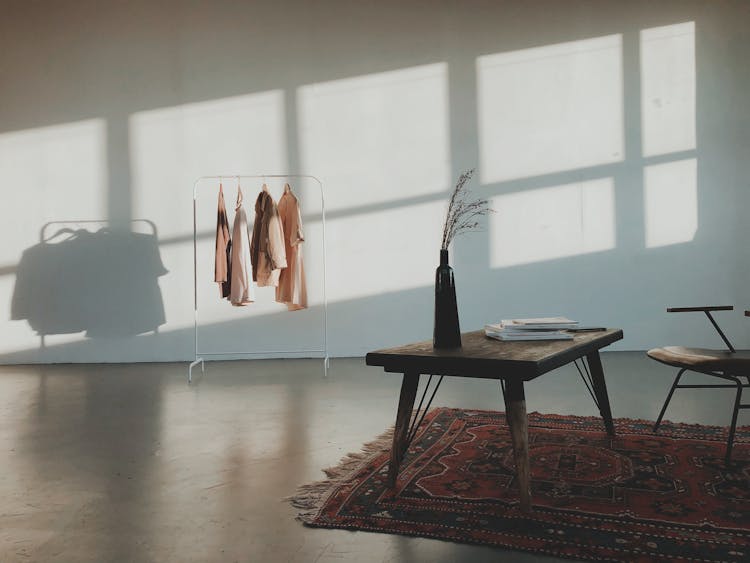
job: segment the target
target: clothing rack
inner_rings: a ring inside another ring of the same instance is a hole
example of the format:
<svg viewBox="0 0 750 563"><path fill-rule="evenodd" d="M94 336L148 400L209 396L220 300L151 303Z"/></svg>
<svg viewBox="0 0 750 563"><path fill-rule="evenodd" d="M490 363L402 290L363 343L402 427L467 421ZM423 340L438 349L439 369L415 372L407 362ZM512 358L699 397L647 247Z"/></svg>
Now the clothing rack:
<svg viewBox="0 0 750 563"><path fill-rule="evenodd" d="M205 372L205 358L219 358L229 356L262 356L270 354L283 354L287 353L302 354L321 354L324 361L324 375L327 376L329 365L329 360L327 344L327 318L326 273L325 206L322 182L317 177L310 175L282 174L262 174L248 175L226 174L228 175L202 176L196 179L193 186L193 255L194 277L194 359L190 364L188 370L188 382L192 382L192 370L196 365L201 364L201 371ZM217 353L203 352L199 350L198 329L198 294L197 261L197 210L198 189L202 182L212 181L220 183L225 179L235 179L239 182L246 180L265 180L270 178L281 179L304 179L311 180L316 183L319 189L321 206L322 244L323 267L322 273L323 309L323 349L312 349L248 351L226 353Z"/></svg>

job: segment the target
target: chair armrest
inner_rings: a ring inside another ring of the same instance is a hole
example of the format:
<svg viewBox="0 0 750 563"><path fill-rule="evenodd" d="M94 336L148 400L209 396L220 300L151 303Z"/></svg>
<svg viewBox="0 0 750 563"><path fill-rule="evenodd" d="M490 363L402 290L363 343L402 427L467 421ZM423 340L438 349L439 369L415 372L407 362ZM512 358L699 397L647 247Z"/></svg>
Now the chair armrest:
<svg viewBox="0 0 750 563"><path fill-rule="evenodd" d="M683 312L696 312L719 311L727 311L735 309L733 306L703 306L701 307L669 307L665 310L670 313ZM748 311L746 311L746 315L749 316Z"/></svg>

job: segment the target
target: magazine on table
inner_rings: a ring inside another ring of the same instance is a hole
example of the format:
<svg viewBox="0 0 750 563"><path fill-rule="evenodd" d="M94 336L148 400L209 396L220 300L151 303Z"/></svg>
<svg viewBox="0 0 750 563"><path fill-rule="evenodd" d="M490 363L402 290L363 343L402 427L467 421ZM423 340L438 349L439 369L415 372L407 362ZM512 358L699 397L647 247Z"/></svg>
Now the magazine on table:
<svg viewBox="0 0 750 563"><path fill-rule="evenodd" d="M574 329L578 328L578 322L564 317L544 317L542 318L531 318L503 320L499 323L485 325L485 335L498 340L509 341L538 340L572 340L574 335L563 330Z"/></svg>
<svg viewBox="0 0 750 563"><path fill-rule="evenodd" d="M505 329L511 329L526 330L535 329L558 330L576 328L579 322L563 317L546 317L544 318L535 318L519 319L503 320L498 324Z"/></svg>
<svg viewBox="0 0 750 563"><path fill-rule="evenodd" d="M487 337L502 341L528 341L551 340L571 340L574 338L573 334L561 331L547 331L531 333L515 333L489 332L485 332Z"/></svg>

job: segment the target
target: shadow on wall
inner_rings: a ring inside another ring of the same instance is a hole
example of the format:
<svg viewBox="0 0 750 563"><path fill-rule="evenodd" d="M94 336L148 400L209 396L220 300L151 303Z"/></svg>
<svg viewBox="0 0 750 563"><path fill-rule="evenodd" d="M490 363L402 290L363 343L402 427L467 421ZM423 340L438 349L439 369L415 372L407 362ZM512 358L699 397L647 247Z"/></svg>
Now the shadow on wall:
<svg viewBox="0 0 750 563"><path fill-rule="evenodd" d="M42 226L39 243L25 250L18 265L11 306L11 320L26 320L41 338L43 348L46 335L81 333L90 338L108 338L129 336L156 331L166 320L158 278L167 273L160 256L156 226L148 220L135 220L133 224L146 225L151 232L116 231L107 227L89 230L107 221L51 222Z"/></svg>

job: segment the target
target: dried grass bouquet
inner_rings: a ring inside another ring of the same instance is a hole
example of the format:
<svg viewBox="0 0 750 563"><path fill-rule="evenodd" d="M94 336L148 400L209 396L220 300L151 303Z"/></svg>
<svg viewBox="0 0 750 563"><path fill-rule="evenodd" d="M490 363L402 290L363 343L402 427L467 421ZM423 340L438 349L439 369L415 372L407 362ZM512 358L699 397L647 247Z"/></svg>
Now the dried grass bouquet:
<svg viewBox="0 0 750 563"><path fill-rule="evenodd" d="M494 212L489 206L488 200L484 199L470 200L469 195L468 182L473 176L475 169L470 169L460 175L450 198L443 231L441 250L447 250L455 236L468 232L480 230L479 218Z"/></svg>

